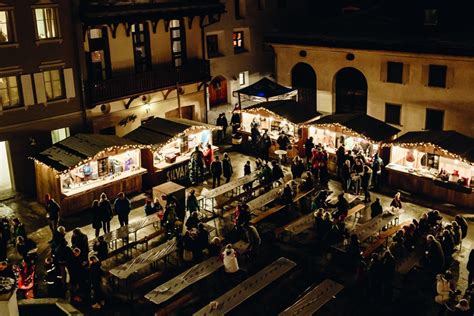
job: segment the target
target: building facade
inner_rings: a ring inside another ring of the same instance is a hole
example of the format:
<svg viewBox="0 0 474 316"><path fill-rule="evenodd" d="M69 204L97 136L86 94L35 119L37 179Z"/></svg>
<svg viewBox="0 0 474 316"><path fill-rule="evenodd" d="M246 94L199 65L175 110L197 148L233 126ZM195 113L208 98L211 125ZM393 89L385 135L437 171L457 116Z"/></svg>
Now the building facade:
<svg viewBox="0 0 474 316"><path fill-rule="evenodd" d="M288 15L295 16L304 10L306 2L301 0L284 1L268 0L224 0L226 11L221 17L220 21L206 28L205 35L206 56L210 61L212 77L208 90L209 96L209 104L211 108L223 104L235 105L238 101L233 92L257 81L266 76L274 79L274 54L272 48L264 45L263 34L274 29L281 24L281 18Z"/></svg>
<svg viewBox="0 0 474 316"><path fill-rule="evenodd" d="M189 1L176 0L165 3L150 1L132 2L116 5L114 1L105 1L98 3L91 3L83 1L79 4L81 24L78 28L82 30L83 36L82 40L83 54L82 58L83 80L88 117L94 133L124 135L141 125L145 121L154 117L180 117L206 122L206 83L211 79L209 63L205 58L203 44L205 27L219 20L220 14L224 12L224 6L218 1L211 0Z"/></svg>
<svg viewBox="0 0 474 316"><path fill-rule="evenodd" d="M395 4L388 1L381 1L381 5L372 9L356 11L348 13L344 11L336 18L317 21L298 32L294 30L268 33L265 40L274 48L276 57L276 76L279 83L299 88L305 97L312 99L318 111L325 113L345 113L362 112L394 125L403 132L421 130L455 130L474 137L474 95L470 92L474 81L474 44L467 32L468 28L453 28L459 15L450 8L439 7L435 4L422 2L413 5L409 14L403 10L408 4Z"/></svg>
<svg viewBox="0 0 474 316"><path fill-rule="evenodd" d="M28 158L40 150L83 128L84 118L82 107L75 40L71 2L67 0L1 0L0 5L0 191L18 191L34 193L33 163Z"/></svg>

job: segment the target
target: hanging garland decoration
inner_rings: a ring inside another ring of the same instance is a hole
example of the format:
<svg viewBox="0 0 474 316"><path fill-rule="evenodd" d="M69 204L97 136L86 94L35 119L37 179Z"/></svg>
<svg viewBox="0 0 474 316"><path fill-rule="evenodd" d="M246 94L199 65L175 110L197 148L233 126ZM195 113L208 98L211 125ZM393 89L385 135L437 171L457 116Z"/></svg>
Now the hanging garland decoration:
<svg viewBox="0 0 474 316"><path fill-rule="evenodd" d="M426 146L434 148L434 150L438 151L444 156L448 158L455 159L474 166L474 162L472 162L457 154L452 153L447 150L444 149L437 145L433 144L429 142L418 142L416 143L384 143L383 142L382 147L391 147L396 146L401 147L405 149L412 149L418 147L426 147Z"/></svg>
<svg viewBox="0 0 474 316"><path fill-rule="evenodd" d="M362 134L358 133L351 129L345 126L338 123L328 123L322 124L314 123L307 126L313 126L317 128L339 128L343 131L340 133L354 137L361 138L373 144L379 143L375 141Z"/></svg>
<svg viewBox="0 0 474 316"><path fill-rule="evenodd" d="M256 108L240 110L241 113L246 113L254 115L260 115L259 111L260 113L261 111L265 112L270 116L272 116L276 118L276 120L285 121L289 122L290 123L295 126L295 129L298 125L296 124L291 122L287 119L267 109L262 107L263 108Z"/></svg>

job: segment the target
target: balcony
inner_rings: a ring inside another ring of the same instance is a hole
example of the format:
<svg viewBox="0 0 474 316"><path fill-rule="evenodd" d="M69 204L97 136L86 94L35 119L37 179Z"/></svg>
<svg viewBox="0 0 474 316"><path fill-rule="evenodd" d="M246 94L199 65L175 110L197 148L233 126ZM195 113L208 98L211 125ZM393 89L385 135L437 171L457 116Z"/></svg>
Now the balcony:
<svg viewBox="0 0 474 316"><path fill-rule="evenodd" d="M83 24L91 26L95 25L121 23L127 22L134 23L147 20L154 21L158 21L162 19L170 20L185 17L201 17L209 15L221 14L225 12L225 5L218 0L81 0L81 19Z"/></svg>
<svg viewBox="0 0 474 316"><path fill-rule="evenodd" d="M211 79L210 72L210 66L208 60L187 60L189 61L178 69L171 63L153 65L152 70L147 72L139 73L134 73L130 71L116 72L113 73L113 78L102 81L94 82L86 82L85 85L89 93L89 103L92 107L98 104L111 101L173 87L179 82L180 85L208 81Z"/></svg>

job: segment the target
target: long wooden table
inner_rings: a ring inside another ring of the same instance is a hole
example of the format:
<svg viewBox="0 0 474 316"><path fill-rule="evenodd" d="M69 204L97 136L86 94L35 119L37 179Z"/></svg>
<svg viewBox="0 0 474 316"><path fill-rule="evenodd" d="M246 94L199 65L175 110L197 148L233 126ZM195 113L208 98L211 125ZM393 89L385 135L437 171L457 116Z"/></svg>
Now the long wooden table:
<svg viewBox="0 0 474 316"><path fill-rule="evenodd" d="M378 232L384 227L394 220L395 218L396 217L391 215L387 216L380 215L376 217L361 225L356 227L353 232L357 235L361 243L362 242L363 242L373 235Z"/></svg>
<svg viewBox="0 0 474 316"><path fill-rule="evenodd" d="M252 213L256 210L263 207L272 202L279 196L280 192L284 187L284 184L274 188L267 192L248 202L247 205L249 207L249 211Z"/></svg>
<svg viewBox="0 0 474 316"><path fill-rule="evenodd" d="M145 295L145 298L156 304L160 304L168 300L189 286L195 283L213 273L223 266L223 264L219 257L212 257L200 263L195 265L189 269L174 278L159 286Z"/></svg>
<svg viewBox="0 0 474 316"><path fill-rule="evenodd" d="M317 312L321 308L337 294L344 288L344 286L329 279L326 279L321 283L313 289L306 294L300 299L278 315L282 316L310 316Z"/></svg>
<svg viewBox="0 0 474 316"><path fill-rule="evenodd" d="M144 228L149 226L160 222L160 219L156 213L139 219L132 222L124 226L103 235L105 241L115 250L117 249L117 240L124 240L127 242L129 242L128 238L130 234L133 234L134 238L133 242L137 240L137 235L138 231ZM95 238L88 243L91 247L96 240Z"/></svg>
<svg viewBox="0 0 474 316"><path fill-rule="evenodd" d="M173 252L177 250L177 242L175 238L164 243L157 247L145 252L131 260L110 270L109 273L122 280L128 279L130 275L146 267L147 266L164 258Z"/></svg>
<svg viewBox="0 0 474 316"><path fill-rule="evenodd" d="M219 196L223 195L236 189L257 179L257 172L253 172L253 173L229 182L225 184L211 190L203 189L203 190L200 195L207 199L214 199Z"/></svg>
<svg viewBox="0 0 474 316"><path fill-rule="evenodd" d="M296 266L296 263L283 257L278 259L258 272L215 300L218 304L214 310L213 305L209 304L194 314L196 316L223 315L229 312L246 300L261 290Z"/></svg>

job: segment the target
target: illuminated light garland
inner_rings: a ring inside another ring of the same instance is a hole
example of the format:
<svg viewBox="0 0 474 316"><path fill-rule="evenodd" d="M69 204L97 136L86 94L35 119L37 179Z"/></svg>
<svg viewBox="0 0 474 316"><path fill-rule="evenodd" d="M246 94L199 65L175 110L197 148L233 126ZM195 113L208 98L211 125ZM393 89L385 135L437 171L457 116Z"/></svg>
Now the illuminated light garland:
<svg viewBox="0 0 474 316"><path fill-rule="evenodd" d="M342 129L342 134L345 134L354 137L361 138L367 141L368 142L375 144L380 143L377 141L375 141L362 134L358 133L351 129L338 123L330 123L318 124L317 122L310 125L308 126L313 126L316 128L333 128L337 127Z"/></svg>
<svg viewBox="0 0 474 316"><path fill-rule="evenodd" d="M178 140L178 139L193 133L196 133L208 130L211 132L222 129L222 127L218 126L191 126L182 132L178 134L177 134L167 141L168 142L153 145L148 149L150 149L154 152L160 151L162 148Z"/></svg>
<svg viewBox="0 0 474 316"><path fill-rule="evenodd" d="M266 114L267 114L274 117L278 120L282 121L286 121L294 125L295 129L297 128L295 127L308 127L313 125L306 122L309 122L307 121L299 124L291 122L291 121L286 118L279 115L273 112L272 111L262 107L258 107L260 108L245 109L241 110L237 110L234 112L246 113L254 115L258 115L260 111L266 112ZM315 120L321 116L319 116L309 121L310 122L314 121Z"/></svg>
<svg viewBox="0 0 474 316"><path fill-rule="evenodd" d="M437 145L427 142L418 142L416 143L384 143L383 142L382 147L392 147L397 146L406 149L412 149L415 147L424 147L429 146L433 147L435 151L439 151L440 152L444 155L450 158L459 160L465 163L472 165L474 165L474 162L472 162L457 154L452 153L447 150L444 149Z"/></svg>

